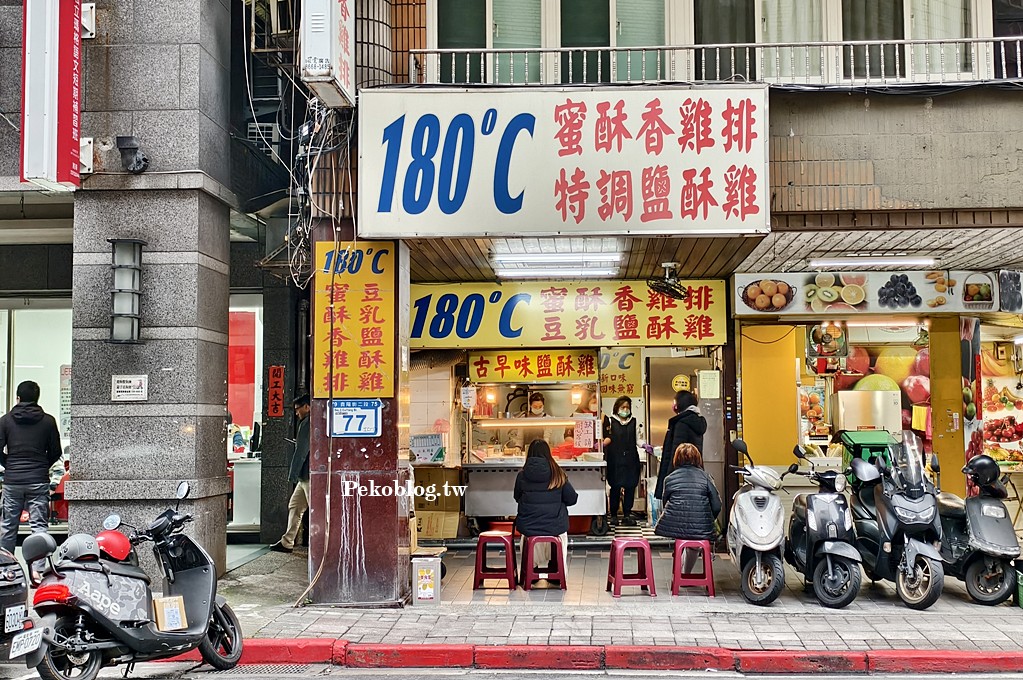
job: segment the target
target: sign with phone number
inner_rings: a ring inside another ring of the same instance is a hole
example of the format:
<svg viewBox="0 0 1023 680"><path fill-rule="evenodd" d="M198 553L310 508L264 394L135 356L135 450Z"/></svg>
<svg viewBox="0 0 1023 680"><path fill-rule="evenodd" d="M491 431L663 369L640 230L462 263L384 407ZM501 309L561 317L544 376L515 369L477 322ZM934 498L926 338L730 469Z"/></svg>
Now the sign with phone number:
<svg viewBox="0 0 1023 680"><path fill-rule="evenodd" d="M721 345L726 343L726 286L722 280L692 280L679 282L689 290L685 300L676 300L650 290L644 281L612 280L608 281L533 281L509 285L487 284L420 284L411 286L412 299L410 341L411 348L514 348L633 346L669 346L688 347Z"/></svg>

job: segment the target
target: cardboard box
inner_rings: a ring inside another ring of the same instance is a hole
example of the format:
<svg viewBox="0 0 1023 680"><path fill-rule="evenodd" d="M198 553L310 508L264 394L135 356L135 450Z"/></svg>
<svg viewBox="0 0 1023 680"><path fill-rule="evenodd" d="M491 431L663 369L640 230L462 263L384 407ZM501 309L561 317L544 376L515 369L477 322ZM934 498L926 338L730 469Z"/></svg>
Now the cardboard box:
<svg viewBox="0 0 1023 680"><path fill-rule="evenodd" d="M422 495L417 494L414 505L416 512L430 511L435 512L459 512L462 508L462 495L452 490L448 494L444 494L444 485L448 484L448 488L461 485L461 468L425 467L415 467L413 475L416 487L427 489L433 488L436 498L430 500Z"/></svg>
<svg viewBox="0 0 1023 680"><path fill-rule="evenodd" d="M183 597L181 596L154 598L154 608L158 630L165 632L186 629L188 626Z"/></svg>
<svg viewBox="0 0 1023 680"><path fill-rule="evenodd" d="M431 540L453 538L458 536L460 512L417 511L416 516L418 528L418 540Z"/></svg>

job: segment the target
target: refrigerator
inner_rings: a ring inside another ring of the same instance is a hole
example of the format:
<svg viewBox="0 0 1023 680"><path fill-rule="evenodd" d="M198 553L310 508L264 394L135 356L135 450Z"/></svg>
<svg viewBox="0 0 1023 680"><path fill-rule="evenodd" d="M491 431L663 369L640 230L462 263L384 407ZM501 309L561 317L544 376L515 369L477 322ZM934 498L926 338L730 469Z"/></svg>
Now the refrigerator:
<svg viewBox="0 0 1023 680"><path fill-rule="evenodd" d="M833 394L830 401L830 413L833 433L843 430L885 430L897 436L902 430L902 394L898 391L841 391Z"/></svg>

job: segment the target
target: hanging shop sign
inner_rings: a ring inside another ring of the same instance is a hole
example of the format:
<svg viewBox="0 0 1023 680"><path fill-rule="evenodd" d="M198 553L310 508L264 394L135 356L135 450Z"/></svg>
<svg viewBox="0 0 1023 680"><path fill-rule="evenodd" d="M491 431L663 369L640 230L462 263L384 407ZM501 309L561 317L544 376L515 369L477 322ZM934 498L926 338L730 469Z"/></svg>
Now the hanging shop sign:
<svg viewBox="0 0 1023 680"><path fill-rule="evenodd" d="M412 298L410 341L412 348L428 348L595 347L613 344L619 346L709 346L726 344L726 282L718 280L680 281L688 293L686 300L677 300L650 290L644 281L612 281L543 281L508 284L420 284L411 286Z"/></svg>
<svg viewBox="0 0 1023 680"><path fill-rule="evenodd" d="M282 365L273 365L268 368L267 407L267 416L270 418L279 418L283 417L285 413L284 390L285 367Z"/></svg>
<svg viewBox="0 0 1023 680"><path fill-rule="evenodd" d="M359 236L394 238L550 234L585 235L744 234L769 232L767 86L739 84L735 85L579 89L537 88L524 93L521 88L370 89L360 93L359 148L360 154Z"/></svg>
<svg viewBox="0 0 1023 680"><path fill-rule="evenodd" d="M356 100L354 47L356 42L354 0L305 0L301 5L301 78L317 98L330 108L354 106ZM276 17L271 17L271 22L277 21Z"/></svg>
<svg viewBox="0 0 1023 680"><path fill-rule="evenodd" d="M515 383L520 382L536 383L570 381L591 381L597 379L598 367L597 355L596 351L553 349L540 351L517 350L469 353L469 372L471 380L478 382Z"/></svg>
<svg viewBox="0 0 1023 680"><path fill-rule="evenodd" d="M734 303L736 317L765 316L884 314L903 314L924 315L936 313L950 313L1000 311L999 272L931 270L896 272L822 272L771 274L741 274L735 276Z"/></svg>
<svg viewBox="0 0 1023 680"><path fill-rule="evenodd" d="M59 430L65 438L71 438L71 379L72 375L71 370L71 365L60 365L59 392L59 413L60 417Z"/></svg>
<svg viewBox="0 0 1023 680"><path fill-rule="evenodd" d="M603 396L620 396L639 397L643 395L641 348L622 348L602 347L600 351L599 358L600 380L600 391Z"/></svg>
<svg viewBox="0 0 1023 680"><path fill-rule="evenodd" d="M313 341L313 398L363 397L386 398L394 397L394 383L396 348L394 317L396 299L395 242L326 242L316 242Z"/></svg>

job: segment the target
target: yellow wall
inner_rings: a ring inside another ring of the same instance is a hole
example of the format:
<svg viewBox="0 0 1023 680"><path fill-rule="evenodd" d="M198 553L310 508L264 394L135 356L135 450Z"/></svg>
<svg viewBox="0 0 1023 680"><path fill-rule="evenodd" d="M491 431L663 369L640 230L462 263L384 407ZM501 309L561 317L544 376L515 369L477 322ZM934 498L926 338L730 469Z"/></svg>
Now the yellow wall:
<svg viewBox="0 0 1023 680"><path fill-rule="evenodd" d="M933 447L939 458L942 470L942 489L963 496L966 490L965 477L959 472L964 465L965 451L963 431L963 392L961 372L961 355L959 317L945 318L932 318L930 322L931 396ZM954 429L953 414L959 414L958 429Z"/></svg>
<svg viewBox="0 0 1023 680"><path fill-rule="evenodd" d="M787 466L793 461L792 449L798 442L798 397L796 360L802 353L802 328L795 326L748 326L741 329L740 359L743 438L756 464Z"/></svg>

